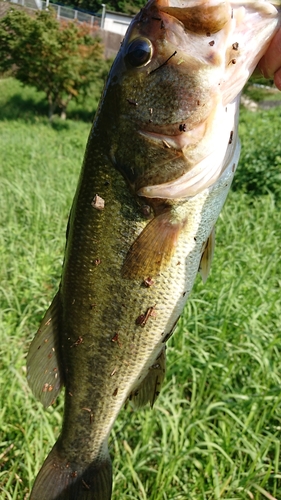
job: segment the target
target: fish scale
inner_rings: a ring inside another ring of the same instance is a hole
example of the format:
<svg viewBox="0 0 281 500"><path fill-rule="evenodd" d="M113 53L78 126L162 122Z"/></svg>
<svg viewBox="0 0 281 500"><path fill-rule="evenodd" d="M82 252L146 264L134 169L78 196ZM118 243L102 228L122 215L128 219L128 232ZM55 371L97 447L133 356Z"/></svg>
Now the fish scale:
<svg viewBox="0 0 281 500"><path fill-rule="evenodd" d="M238 137L239 93L278 27L279 15L273 5L262 1L248 2L193 1L151 0L131 24L108 78L88 141L83 165L68 224L65 256L59 289L30 347L27 359L27 377L35 396L46 406L52 404L64 383L65 387L65 408L61 434L40 470L31 493L31 500L111 500L112 474L108 445L109 433L124 402L129 399L135 409L149 402L152 407L160 391L165 373L165 344L172 333L193 286L199 269L205 282L209 272L214 248L214 227L225 201L238 163L240 148Z"/></svg>

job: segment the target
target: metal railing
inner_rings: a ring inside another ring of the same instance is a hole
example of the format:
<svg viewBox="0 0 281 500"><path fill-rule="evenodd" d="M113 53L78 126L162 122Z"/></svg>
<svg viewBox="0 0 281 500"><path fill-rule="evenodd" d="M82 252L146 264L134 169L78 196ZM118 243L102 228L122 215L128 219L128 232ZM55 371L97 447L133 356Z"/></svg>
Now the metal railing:
<svg viewBox="0 0 281 500"><path fill-rule="evenodd" d="M55 9L57 19L61 19L71 21L77 20L79 22L87 23L93 26L93 25L101 27L101 17L92 15L81 11L64 6L52 3L49 3L49 1L41 0L7 0L13 3L35 10L39 9L44 10L49 7Z"/></svg>

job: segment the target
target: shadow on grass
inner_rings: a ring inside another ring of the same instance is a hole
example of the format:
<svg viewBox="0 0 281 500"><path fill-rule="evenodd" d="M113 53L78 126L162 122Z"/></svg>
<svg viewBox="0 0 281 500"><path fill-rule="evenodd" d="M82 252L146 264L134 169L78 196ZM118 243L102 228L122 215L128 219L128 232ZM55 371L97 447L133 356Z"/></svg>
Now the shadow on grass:
<svg viewBox="0 0 281 500"><path fill-rule="evenodd" d="M30 123L36 123L40 117L40 121L44 119L52 125L55 129L59 130L67 128L67 122L61 119L55 113L53 121L49 121L48 116L48 105L45 99L38 100L27 97L23 97L19 92L8 99L1 107L0 120L14 120L21 119ZM71 120L90 122L90 124L93 120L96 109L89 111L83 108L81 104L77 104L76 108L69 110L66 117Z"/></svg>

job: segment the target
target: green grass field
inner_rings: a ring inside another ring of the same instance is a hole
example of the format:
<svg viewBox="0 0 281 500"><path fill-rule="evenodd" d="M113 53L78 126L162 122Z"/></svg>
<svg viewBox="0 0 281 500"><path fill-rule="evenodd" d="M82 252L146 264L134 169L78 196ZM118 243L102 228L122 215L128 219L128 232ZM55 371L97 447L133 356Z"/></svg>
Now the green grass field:
<svg viewBox="0 0 281 500"><path fill-rule="evenodd" d="M217 242L211 275L204 287L199 278L174 335L168 344L168 362L166 382L153 410L147 409L135 413L128 406L122 410L112 432L110 445L114 472L114 487L113 500L242 500L281 499L280 441L281 421L281 310L280 217L281 167L280 134L281 112L277 109L254 113L241 110L241 130L243 153L235 184L217 224ZM43 114L46 110L40 96L31 89L23 89L14 79L0 80L0 214L0 329L1 353L0 388L0 500L27 500L34 477L59 433L63 411L63 396L47 411L35 400L28 387L26 379L25 360L29 344L44 312L58 286L64 249L65 229L90 127L81 109L73 107L70 120L63 122L55 120L51 126ZM86 106L95 110L96 101L94 97Z"/></svg>

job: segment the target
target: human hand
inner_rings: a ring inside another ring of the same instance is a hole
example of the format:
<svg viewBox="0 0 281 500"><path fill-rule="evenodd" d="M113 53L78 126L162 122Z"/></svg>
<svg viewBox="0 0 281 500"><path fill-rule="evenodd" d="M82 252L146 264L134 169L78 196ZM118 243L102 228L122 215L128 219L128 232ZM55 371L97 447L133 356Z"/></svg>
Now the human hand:
<svg viewBox="0 0 281 500"><path fill-rule="evenodd" d="M261 59L258 65L257 70L266 78L273 78L276 86L281 91L281 27L272 40L269 47L264 55Z"/></svg>

